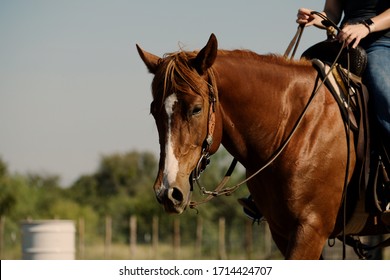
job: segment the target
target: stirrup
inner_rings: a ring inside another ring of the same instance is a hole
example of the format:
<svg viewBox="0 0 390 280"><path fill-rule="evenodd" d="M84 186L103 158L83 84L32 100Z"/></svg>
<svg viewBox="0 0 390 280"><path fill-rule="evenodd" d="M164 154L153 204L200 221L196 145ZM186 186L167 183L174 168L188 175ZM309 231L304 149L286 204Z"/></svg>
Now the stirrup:
<svg viewBox="0 0 390 280"><path fill-rule="evenodd" d="M251 195L246 198L239 198L238 201L243 207L243 210L247 217L251 219L255 222L259 222L260 221L264 218L260 211L259 211L252 198Z"/></svg>

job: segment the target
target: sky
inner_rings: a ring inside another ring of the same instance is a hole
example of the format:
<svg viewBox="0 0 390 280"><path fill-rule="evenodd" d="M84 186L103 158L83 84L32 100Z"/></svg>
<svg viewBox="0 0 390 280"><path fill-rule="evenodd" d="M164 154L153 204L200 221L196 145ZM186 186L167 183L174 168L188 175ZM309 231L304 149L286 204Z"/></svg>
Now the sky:
<svg viewBox="0 0 390 280"><path fill-rule="evenodd" d="M94 173L102 156L131 151L152 152L158 155L158 138L153 118L149 113L151 98L150 84L153 77L148 73L135 48L136 43L146 50L160 56L183 48L187 50L202 49L212 32L217 36L220 49L249 49L261 54L274 53L283 54L297 29L295 21L298 8L305 7L322 11L324 0L274 0L270 1L252 0L221 0L217 1L205 0L192 1L184 0L133 0L0 0L0 158L7 163L10 172L23 174L30 173L60 176L62 185L69 186L81 175ZM304 32L297 56L311 45L326 38L324 31L311 27Z"/></svg>

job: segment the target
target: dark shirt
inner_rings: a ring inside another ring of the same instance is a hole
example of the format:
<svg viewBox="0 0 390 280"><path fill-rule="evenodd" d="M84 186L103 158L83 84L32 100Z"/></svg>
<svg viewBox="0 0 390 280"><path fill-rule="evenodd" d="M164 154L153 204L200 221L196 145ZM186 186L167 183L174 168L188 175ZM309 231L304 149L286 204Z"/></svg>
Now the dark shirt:
<svg viewBox="0 0 390 280"><path fill-rule="evenodd" d="M343 5L344 17L341 25L347 24L354 24L359 23L363 20L371 18L381 13L390 8L390 0L344 0L344 7ZM368 45L384 36L390 38L390 29L387 30L370 34L362 40L361 44L364 46Z"/></svg>

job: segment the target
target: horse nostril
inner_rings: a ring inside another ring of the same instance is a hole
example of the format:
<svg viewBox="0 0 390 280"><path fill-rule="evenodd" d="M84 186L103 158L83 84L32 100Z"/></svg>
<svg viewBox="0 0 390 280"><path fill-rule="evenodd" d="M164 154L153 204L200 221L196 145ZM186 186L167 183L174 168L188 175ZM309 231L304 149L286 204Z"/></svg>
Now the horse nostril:
<svg viewBox="0 0 390 280"><path fill-rule="evenodd" d="M173 190L171 196L173 199L179 202L182 202L183 200L183 196L182 192L178 189L177 188L173 188Z"/></svg>

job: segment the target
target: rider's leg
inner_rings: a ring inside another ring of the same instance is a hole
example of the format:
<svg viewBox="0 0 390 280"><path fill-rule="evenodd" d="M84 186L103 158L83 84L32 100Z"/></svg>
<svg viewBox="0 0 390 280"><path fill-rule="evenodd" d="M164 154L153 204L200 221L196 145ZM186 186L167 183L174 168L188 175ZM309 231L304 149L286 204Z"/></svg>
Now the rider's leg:
<svg viewBox="0 0 390 280"><path fill-rule="evenodd" d="M390 38L385 38L387 39L379 40L367 48L368 62L364 77L364 81L369 91L373 106L378 121L384 130L387 136L390 140Z"/></svg>

